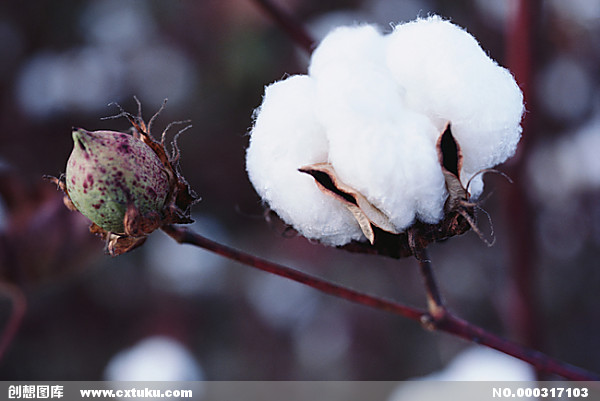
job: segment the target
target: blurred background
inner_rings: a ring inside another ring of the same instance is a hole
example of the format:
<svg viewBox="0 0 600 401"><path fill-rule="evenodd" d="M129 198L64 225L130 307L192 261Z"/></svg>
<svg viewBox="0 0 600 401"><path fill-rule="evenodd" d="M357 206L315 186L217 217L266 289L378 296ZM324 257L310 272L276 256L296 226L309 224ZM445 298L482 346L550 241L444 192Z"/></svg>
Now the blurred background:
<svg viewBox="0 0 600 401"><path fill-rule="evenodd" d="M401 380L442 371L469 344L443 333L426 332L419 324L394 315L349 303L185 245L178 245L160 231L152 234L144 247L116 259L105 255L101 241L87 233L88 220L62 206L62 194L41 176L63 174L72 147L71 128L126 130L130 124L124 119L101 120L119 113L112 101L135 113L134 95L139 97L148 120L168 97L167 106L155 124L155 136L171 121L191 119L193 127L180 137L182 173L203 199L194 208L195 230L215 240L360 290L424 308L425 297L416 261L351 254L312 243L289 234L276 218L265 219L264 208L245 175L244 158L253 111L261 102L264 86L289 74L306 72L308 57L253 0L158 1L108 0L35 0L24 2L4 1L0 7L0 328L9 325L14 294L23 294L27 304L24 318L0 363L0 377L5 380ZM493 59L513 70L526 94L528 114L519 155L501 167L516 182L511 186L499 176L486 176L486 191L492 193L483 206L491 214L498 243L490 249L472 232L430 248L441 290L451 310L464 319L579 366L600 372L600 158L600 3L596 0L530 0L531 14L519 9L520 1L464 0L282 0L275 2L300 20L317 39L336 25L370 21L390 30L390 25L436 12L469 30Z"/></svg>

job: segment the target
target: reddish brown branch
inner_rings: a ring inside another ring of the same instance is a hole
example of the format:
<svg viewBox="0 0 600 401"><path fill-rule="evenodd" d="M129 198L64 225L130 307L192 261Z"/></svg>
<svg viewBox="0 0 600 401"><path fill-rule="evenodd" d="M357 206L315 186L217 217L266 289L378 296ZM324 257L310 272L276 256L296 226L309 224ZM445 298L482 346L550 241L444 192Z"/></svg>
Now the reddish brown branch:
<svg viewBox="0 0 600 401"><path fill-rule="evenodd" d="M194 245L213 252L227 258L257 269L284 277L309 286L325 293L345 299L355 303L394 313L422 323L428 328L443 331L457 336L466 340L493 348L529 363L541 371L562 376L570 380L600 380L600 376L550 357L540 352L522 346L497 336L454 316L442 306L441 313L435 313L427 312L349 289L302 272L246 253L208 239L186 228L169 225L162 228L166 233L178 242ZM441 305L441 299L431 271L431 263L426 257L421 259L422 267L426 275L430 274L428 285L434 303Z"/></svg>
<svg viewBox="0 0 600 401"><path fill-rule="evenodd" d="M266 13L273 21L277 23L284 32L286 32L295 43L309 54L313 51L316 45L315 41L300 22L276 4L270 0L254 0Z"/></svg>
<svg viewBox="0 0 600 401"><path fill-rule="evenodd" d="M222 256L239 262L248 266L286 278L306 285L328 294L360 304L395 313L414 320L419 320L424 312L418 309L405 306L386 300L370 296L321 279L288 267L271 262L221 244L199 235L187 229L170 225L162 228L166 233L180 243L192 244L213 252Z"/></svg>
<svg viewBox="0 0 600 401"><path fill-rule="evenodd" d="M482 345L484 345L520 359L531 364L537 371L549 374L553 374L561 376L569 380L578 381L596 381L600 380L600 375L561 361L551 357L543 353L521 345L492 334L477 326L471 324L447 312L446 315L442 320L435 322L435 328Z"/></svg>
<svg viewBox="0 0 600 401"><path fill-rule="evenodd" d="M426 249L423 249L415 251L415 256L419 263L420 270L425 286L427 303L429 312L434 322L443 319L447 312L433 272L432 264Z"/></svg>
<svg viewBox="0 0 600 401"><path fill-rule="evenodd" d="M522 90L527 110L522 123L523 129L523 136L519 144L516 158L509 164L507 173L515 179L515 184L509 186L504 193L505 198L502 203L511 234L507 239L509 252L507 268L509 277L505 298L507 302L506 309L509 327L514 336L527 345L538 348L542 346L540 315L537 311L536 284L536 265L535 261L538 250L534 241L535 236L532 217L535 214L527 195L527 184L524 178L526 174L526 160L537 129L533 123L536 114L532 108L536 106L532 99L533 66L534 58L534 40L537 29L536 25L542 6L541 0L518 0L515 4L513 15L509 18L506 33L506 64L513 74Z"/></svg>

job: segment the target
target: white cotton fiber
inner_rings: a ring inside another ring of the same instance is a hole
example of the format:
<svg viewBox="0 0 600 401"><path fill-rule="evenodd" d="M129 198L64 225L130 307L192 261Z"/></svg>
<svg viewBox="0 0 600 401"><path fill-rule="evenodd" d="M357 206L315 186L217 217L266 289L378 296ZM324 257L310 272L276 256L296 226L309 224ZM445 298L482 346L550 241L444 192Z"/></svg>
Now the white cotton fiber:
<svg viewBox="0 0 600 401"><path fill-rule="evenodd" d="M474 173L503 162L514 153L521 134L520 121L524 110L522 94L510 72L500 66L486 55L473 36L459 27L438 17L419 20L397 26L393 33L388 36L387 60L391 73L406 91L407 106L426 115L441 129L449 120L452 124L452 132L463 153L463 167L460 178L465 186Z"/></svg>
<svg viewBox="0 0 600 401"><path fill-rule="evenodd" d="M384 39L371 25L352 28L340 28L325 38L312 57L309 75L316 83L317 98L316 103L318 119L327 127L326 134L329 141L329 159L342 182L354 188L388 216L393 224L401 230L413 223L415 214L419 214L425 222L437 222L442 216L442 208L445 196L444 181L435 148L438 132L428 119L405 108L403 99L394 80L385 66Z"/></svg>
<svg viewBox="0 0 600 401"><path fill-rule="evenodd" d="M267 87L262 105L256 112L247 155L247 168L250 179L262 199L285 221L305 236L334 246L365 238L353 216L340 201L321 192L312 177L297 170L302 166L317 163L330 163L342 183L358 192L385 215L397 232L405 231L416 219L428 223L436 223L442 220L447 191L435 144L448 122L452 124L452 132L463 153L463 166L460 177L464 185L479 170L495 166L513 154L521 132L520 121L523 110L522 94L509 72L487 57L474 38L462 29L438 17L431 17L397 26L391 34L384 35L373 26L365 25L338 28L329 34L313 53L308 75L294 76ZM476 196L482 191L483 182L477 178L469 189Z"/></svg>
<svg viewBox="0 0 600 401"><path fill-rule="evenodd" d="M250 180L263 200L286 222L294 226L300 233L308 238L314 238L331 245L338 245L362 238L362 232L350 212L340 205L338 201L322 193L317 187L312 177L297 170L301 167L312 163L327 162L328 146L324 127L316 120L314 107L315 103L315 93L314 82L306 76L294 76L273 84L266 89L263 103L257 113L247 153L247 168Z"/></svg>

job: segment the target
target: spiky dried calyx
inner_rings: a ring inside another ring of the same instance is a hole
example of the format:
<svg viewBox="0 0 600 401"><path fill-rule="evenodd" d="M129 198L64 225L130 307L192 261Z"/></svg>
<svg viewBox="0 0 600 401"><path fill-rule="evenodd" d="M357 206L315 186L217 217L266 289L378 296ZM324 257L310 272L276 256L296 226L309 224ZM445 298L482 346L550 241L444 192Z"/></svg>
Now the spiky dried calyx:
<svg viewBox="0 0 600 401"><path fill-rule="evenodd" d="M107 243L107 252L113 256L120 255L141 245L150 233L167 224L180 224L191 223L190 208L198 199L185 180L177 171L179 152L177 145L173 143L174 151L170 156L165 147L165 132L159 142L150 135L150 127L158 112L147 125L142 121L141 107L137 117L123 111L120 115L127 117L132 124L132 133L105 131L90 132L79 128L73 131L74 148L67 164L66 176L51 179L65 192L65 203L69 209L79 211L92 221L91 232L100 235Z"/></svg>

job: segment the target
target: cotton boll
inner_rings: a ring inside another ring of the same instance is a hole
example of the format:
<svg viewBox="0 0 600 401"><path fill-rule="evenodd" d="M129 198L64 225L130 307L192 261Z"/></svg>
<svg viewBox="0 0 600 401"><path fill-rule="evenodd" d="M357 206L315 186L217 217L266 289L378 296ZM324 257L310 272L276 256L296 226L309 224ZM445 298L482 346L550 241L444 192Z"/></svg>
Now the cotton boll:
<svg viewBox="0 0 600 401"><path fill-rule="evenodd" d="M491 167L504 161L514 153L521 134L520 122L523 111L522 93L510 73L490 59L471 35L459 27L438 17L432 17L397 26L390 36L387 52L387 62L393 76L406 91L406 100L409 107L428 116L441 131L448 120L452 123L452 132L463 153L463 168L461 172L461 179L464 185L474 173L482 169Z"/></svg>
<svg viewBox="0 0 600 401"><path fill-rule="evenodd" d="M367 219L374 225L393 233L404 232L417 220L432 225L443 220L448 194L436 143L449 122L463 158L460 178L464 186L475 175L469 190L474 197L482 192L483 182L478 172L502 162L514 153L521 131L520 122L523 111L522 94L510 73L488 57L473 37L460 28L436 16L397 26L392 34L384 35L375 27L368 25L336 28L324 38L312 55L308 75L292 77L268 87L261 108L257 111L247 156L247 167L250 179L263 199L285 221L305 236L332 245L343 245L353 240L374 240ZM298 172L297 168L316 163L327 163L327 174L338 191L334 196L324 195L313 177ZM346 209L345 202L354 195L357 207L353 215ZM341 187L347 190L348 198L338 199ZM355 218L363 222L364 236Z"/></svg>
<svg viewBox="0 0 600 401"><path fill-rule="evenodd" d="M439 164L433 141L426 136L418 136L423 132L436 132L429 122L421 116L404 113L400 109L398 114L404 115L405 119L392 122L378 120L374 123L348 117L346 125L341 123L327 131L331 143L330 160L342 181L356 189L387 216L398 231L402 231L412 224L417 214L426 222L434 223L440 220L446 195L443 176Z"/></svg>
<svg viewBox="0 0 600 401"><path fill-rule="evenodd" d="M324 126L328 137L330 129L351 119L363 121L370 125L377 124L379 119L385 122L395 120L402 107L402 99L398 91L398 87L392 79L385 65L383 38L373 26L367 26L338 28L328 35L314 52L309 70L309 76L313 78L316 84L317 117ZM352 133L348 132L347 137L352 138Z"/></svg>
<svg viewBox="0 0 600 401"><path fill-rule="evenodd" d="M444 199L446 195L443 178L435 149L438 132L428 119L405 108L402 90L392 78L385 64L385 40L373 26L361 26L353 28L339 28L330 34L316 50L311 63L310 76L316 79L316 106L318 118L326 128L326 133L329 140L329 160L343 182L357 190L386 215L398 231L402 231L412 224L417 213L423 221L434 223L441 219Z"/></svg>
<svg viewBox="0 0 600 401"><path fill-rule="evenodd" d="M359 227L349 211L338 201L322 193L315 184L314 179L306 174L299 172L298 168L314 163L327 162L328 144L323 126L316 120L314 111L315 91L313 80L306 76L295 76L267 87L262 105L256 115L256 121L251 133L250 145L247 151L247 170L251 181L262 199L287 223L293 225L304 237L319 239L326 244L340 245L363 237Z"/></svg>

